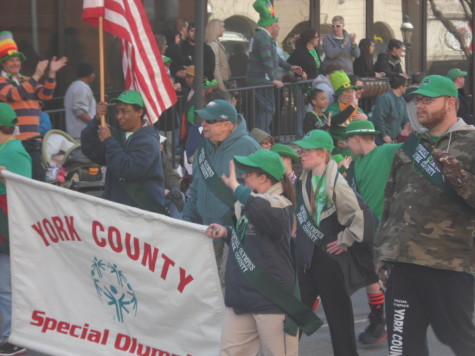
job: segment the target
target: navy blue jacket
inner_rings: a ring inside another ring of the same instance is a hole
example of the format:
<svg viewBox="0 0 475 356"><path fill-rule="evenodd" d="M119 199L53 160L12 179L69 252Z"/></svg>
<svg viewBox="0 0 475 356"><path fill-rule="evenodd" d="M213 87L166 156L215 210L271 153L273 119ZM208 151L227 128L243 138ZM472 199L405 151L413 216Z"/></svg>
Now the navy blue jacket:
<svg viewBox="0 0 475 356"><path fill-rule="evenodd" d="M276 183L264 194L251 194L250 189L239 186L234 192L235 196L243 206L242 213L249 220L242 243L247 253L254 263L266 272L268 276L289 292L293 293L295 281L295 274L290 249L291 232L293 221L293 205L282 195L283 191L281 183ZM231 250L227 260L225 276L225 305L232 308L236 314L252 313L265 314L277 314L285 312L254 289L243 276Z"/></svg>
<svg viewBox="0 0 475 356"><path fill-rule="evenodd" d="M127 194L121 182L138 182L152 198L164 207L167 203L164 193L164 179L158 131L152 126L145 126L136 131L125 141L125 131L118 129L111 129L113 136L100 143L97 132L100 122L96 119L92 119L81 133L82 152L90 159L98 164L107 166L107 170L103 198L129 206L138 207L137 203Z"/></svg>

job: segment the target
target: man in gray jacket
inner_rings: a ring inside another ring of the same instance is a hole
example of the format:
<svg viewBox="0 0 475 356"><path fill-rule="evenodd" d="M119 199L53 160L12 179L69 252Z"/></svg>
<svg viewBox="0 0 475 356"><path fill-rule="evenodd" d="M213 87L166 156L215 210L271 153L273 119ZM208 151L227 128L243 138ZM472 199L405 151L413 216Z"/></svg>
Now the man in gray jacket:
<svg viewBox="0 0 475 356"><path fill-rule="evenodd" d="M349 75L353 75L353 59L360 57L360 50L356 42L356 34L351 32L351 34L344 30L345 24L344 20L342 16L335 16L332 20L332 33L325 36L323 40L323 46L325 54L324 67L328 64L329 61L333 60L337 62L342 66L344 71Z"/></svg>
<svg viewBox="0 0 475 356"><path fill-rule="evenodd" d="M213 100L204 109L196 111L202 121L204 142L196 151L193 166L193 179L190 189L190 196L185 205L183 212L184 220L206 225L217 223L221 225L233 225L234 207L235 200L231 190L220 180L223 174L229 175L229 163L235 155L242 155L246 156L260 149L259 144L248 135L245 119L238 114L235 108L230 102L223 100ZM214 243L216 258L222 282L224 277L223 262L224 240L218 238ZM241 177L242 171L236 176Z"/></svg>

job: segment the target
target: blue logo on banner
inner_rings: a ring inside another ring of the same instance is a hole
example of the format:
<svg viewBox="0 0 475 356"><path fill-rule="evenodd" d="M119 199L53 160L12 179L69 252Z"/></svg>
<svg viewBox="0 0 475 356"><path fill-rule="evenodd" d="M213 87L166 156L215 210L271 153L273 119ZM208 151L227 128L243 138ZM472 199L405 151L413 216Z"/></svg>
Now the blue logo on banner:
<svg viewBox="0 0 475 356"><path fill-rule="evenodd" d="M95 257L94 258L91 267L91 276L93 280L96 291L101 302L106 303L114 309L116 317L119 322L124 322L124 314L135 316L137 314L138 302L134 291L130 283L128 283L127 278L123 272L114 264L108 263Z"/></svg>

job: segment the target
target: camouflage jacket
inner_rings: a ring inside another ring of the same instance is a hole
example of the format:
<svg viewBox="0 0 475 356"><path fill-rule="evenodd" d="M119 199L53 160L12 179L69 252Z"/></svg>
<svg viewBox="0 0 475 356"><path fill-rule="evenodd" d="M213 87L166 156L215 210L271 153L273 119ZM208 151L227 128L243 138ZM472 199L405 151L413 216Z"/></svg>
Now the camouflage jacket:
<svg viewBox="0 0 475 356"><path fill-rule="evenodd" d="M466 124L460 118L434 145L428 132L418 135L427 148L438 148L457 158L469 175L469 179L454 193L445 192L420 173L411 160L401 149L397 151L385 191L385 202L382 220L379 226L374 244L376 257L383 261L409 263L447 270L471 272L475 270L475 127Z"/></svg>

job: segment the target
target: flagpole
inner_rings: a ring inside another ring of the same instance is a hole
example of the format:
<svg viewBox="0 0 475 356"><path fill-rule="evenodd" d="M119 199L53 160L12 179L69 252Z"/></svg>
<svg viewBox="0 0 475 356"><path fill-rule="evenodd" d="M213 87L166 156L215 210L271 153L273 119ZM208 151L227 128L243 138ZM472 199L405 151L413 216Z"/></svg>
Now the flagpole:
<svg viewBox="0 0 475 356"><path fill-rule="evenodd" d="M99 58L100 80L100 101L103 102L105 101L105 88L104 65L104 49L103 28L103 16L99 17ZM101 115L101 126L106 126L105 119L105 115Z"/></svg>

